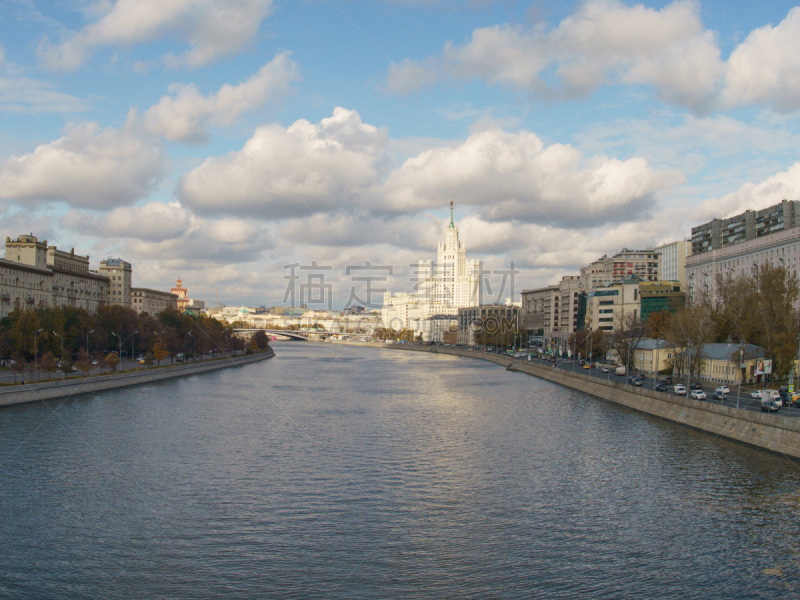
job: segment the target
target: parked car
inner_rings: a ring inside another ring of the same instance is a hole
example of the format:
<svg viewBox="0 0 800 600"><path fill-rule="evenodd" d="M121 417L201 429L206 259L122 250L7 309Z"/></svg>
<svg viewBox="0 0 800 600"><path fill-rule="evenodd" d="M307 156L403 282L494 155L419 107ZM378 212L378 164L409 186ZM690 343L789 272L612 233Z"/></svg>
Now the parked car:
<svg viewBox="0 0 800 600"><path fill-rule="evenodd" d="M674 386L673 390L675 395L684 395L684 397L687 393L685 386L681 384L678 384Z"/></svg>
<svg viewBox="0 0 800 600"><path fill-rule="evenodd" d="M723 394L729 394L730 392L730 388L724 385L721 385L715 389L715 392L719 392Z"/></svg>
<svg viewBox="0 0 800 600"><path fill-rule="evenodd" d="M608 367L603 367L602 369L602 373L606 374L610 371Z"/></svg>
<svg viewBox="0 0 800 600"><path fill-rule="evenodd" d="M667 385L663 383L660 383L656 385L655 389L656 391L665 392L668 390Z"/></svg>
<svg viewBox="0 0 800 600"><path fill-rule="evenodd" d="M689 388L691 390L701 390L702 388L701 384L699 382L695 382L691 384Z"/></svg>
<svg viewBox="0 0 800 600"><path fill-rule="evenodd" d="M691 396L693 399L700 400L705 400L707 397L706 393L700 389L695 389L691 392Z"/></svg>

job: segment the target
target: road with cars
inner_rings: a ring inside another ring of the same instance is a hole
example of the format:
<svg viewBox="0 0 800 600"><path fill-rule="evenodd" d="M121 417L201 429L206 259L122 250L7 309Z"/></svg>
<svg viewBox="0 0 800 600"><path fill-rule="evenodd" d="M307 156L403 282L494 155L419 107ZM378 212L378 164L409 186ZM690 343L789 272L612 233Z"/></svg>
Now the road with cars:
<svg viewBox="0 0 800 600"><path fill-rule="evenodd" d="M741 391L741 396L737 398L738 386L730 387L730 393L721 401L713 398L714 391L720 384L690 381L690 385L698 382L707 396L705 400L698 400L725 406L758 412L762 412L760 399L750 397L755 388L742 386ZM584 369L580 362L567 359L556 359L556 363L552 363L550 357L538 358L531 356L531 362L536 362L543 365L551 365L555 364L555 368L578 372L603 379L610 380L629 385L629 376L636 375L633 370L630 375L615 375L615 366L608 365L609 373L602 373L603 367ZM774 414L787 417L800 417L800 408L784 406ZM675 395L674 386L680 384L686 387L686 378L673 378L673 383L666 386L667 390L659 393ZM645 377L641 387L654 390L663 376L657 380ZM516 360L527 360L526 356Z"/></svg>
<svg viewBox="0 0 800 600"><path fill-rule="evenodd" d="M117 372L149 368L159 366L155 360L152 365L139 363L139 360L123 359L117 368ZM30 373L26 373L22 376L17 376L16 382L25 381L25 383L36 383L41 381L48 382L48 377L46 373L40 373L34 374L32 379ZM10 369L4 369L0 371L0 383L15 383L15 378ZM50 374L50 380L54 381L64 379L64 375L60 370ZM70 378L76 378L84 376L78 369L67 376ZM90 373L92 375L100 373L100 365L95 365ZM168 358L161 361L161 366L170 365L170 359ZM213 358L210 353L203 357L203 360ZM108 368L104 367L102 372L108 372Z"/></svg>

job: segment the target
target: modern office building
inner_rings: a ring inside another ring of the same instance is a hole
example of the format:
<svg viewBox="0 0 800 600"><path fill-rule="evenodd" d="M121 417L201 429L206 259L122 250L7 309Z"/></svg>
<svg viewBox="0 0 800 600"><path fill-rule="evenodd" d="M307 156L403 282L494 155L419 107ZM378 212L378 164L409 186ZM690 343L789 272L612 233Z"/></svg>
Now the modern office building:
<svg viewBox="0 0 800 600"><path fill-rule="evenodd" d="M690 240L681 240L663 244L652 249L660 254L660 270L659 272L661 281L676 281L680 282L682 286L686 287L686 259L691 253L692 245Z"/></svg>
<svg viewBox="0 0 800 600"><path fill-rule="evenodd" d="M684 290L679 281L661 281L657 282L639 282L640 310L640 314L643 321L647 320L651 314L664 311L675 312L684 307L686 303L686 295Z"/></svg>
<svg viewBox="0 0 800 600"><path fill-rule="evenodd" d="M457 343L472 346L483 340L488 345L492 344L489 340L501 340L503 335L507 338L519 333L519 326L521 309L517 306L506 304L494 304L459 308L457 315L458 322Z"/></svg>

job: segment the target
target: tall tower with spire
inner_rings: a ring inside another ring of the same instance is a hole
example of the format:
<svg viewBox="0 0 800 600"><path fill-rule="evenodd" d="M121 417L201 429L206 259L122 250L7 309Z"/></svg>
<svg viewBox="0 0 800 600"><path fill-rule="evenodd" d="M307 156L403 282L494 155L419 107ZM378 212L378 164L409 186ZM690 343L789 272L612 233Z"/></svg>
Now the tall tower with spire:
<svg viewBox="0 0 800 600"><path fill-rule="evenodd" d="M459 231L454 222L454 204L450 202L450 221L444 226L444 238L438 242L436 261L423 259L419 260L415 274L416 285L414 291L396 293L386 292L381 317L387 327L397 328L409 328L420 333L424 336L429 335L430 324L437 320L432 317L457 316L459 308L477 306L481 305L481 262L477 259L467 259L465 245L459 240Z"/></svg>

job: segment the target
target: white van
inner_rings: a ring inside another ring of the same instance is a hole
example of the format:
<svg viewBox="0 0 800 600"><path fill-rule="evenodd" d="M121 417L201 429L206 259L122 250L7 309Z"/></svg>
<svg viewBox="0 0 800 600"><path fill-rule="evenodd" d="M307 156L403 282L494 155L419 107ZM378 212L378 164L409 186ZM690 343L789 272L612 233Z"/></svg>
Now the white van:
<svg viewBox="0 0 800 600"><path fill-rule="evenodd" d="M775 390L767 390L762 393L761 400L762 405L764 404L768 404L771 402L775 402L779 407L783 407L783 402L779 392Z"/></svg>

